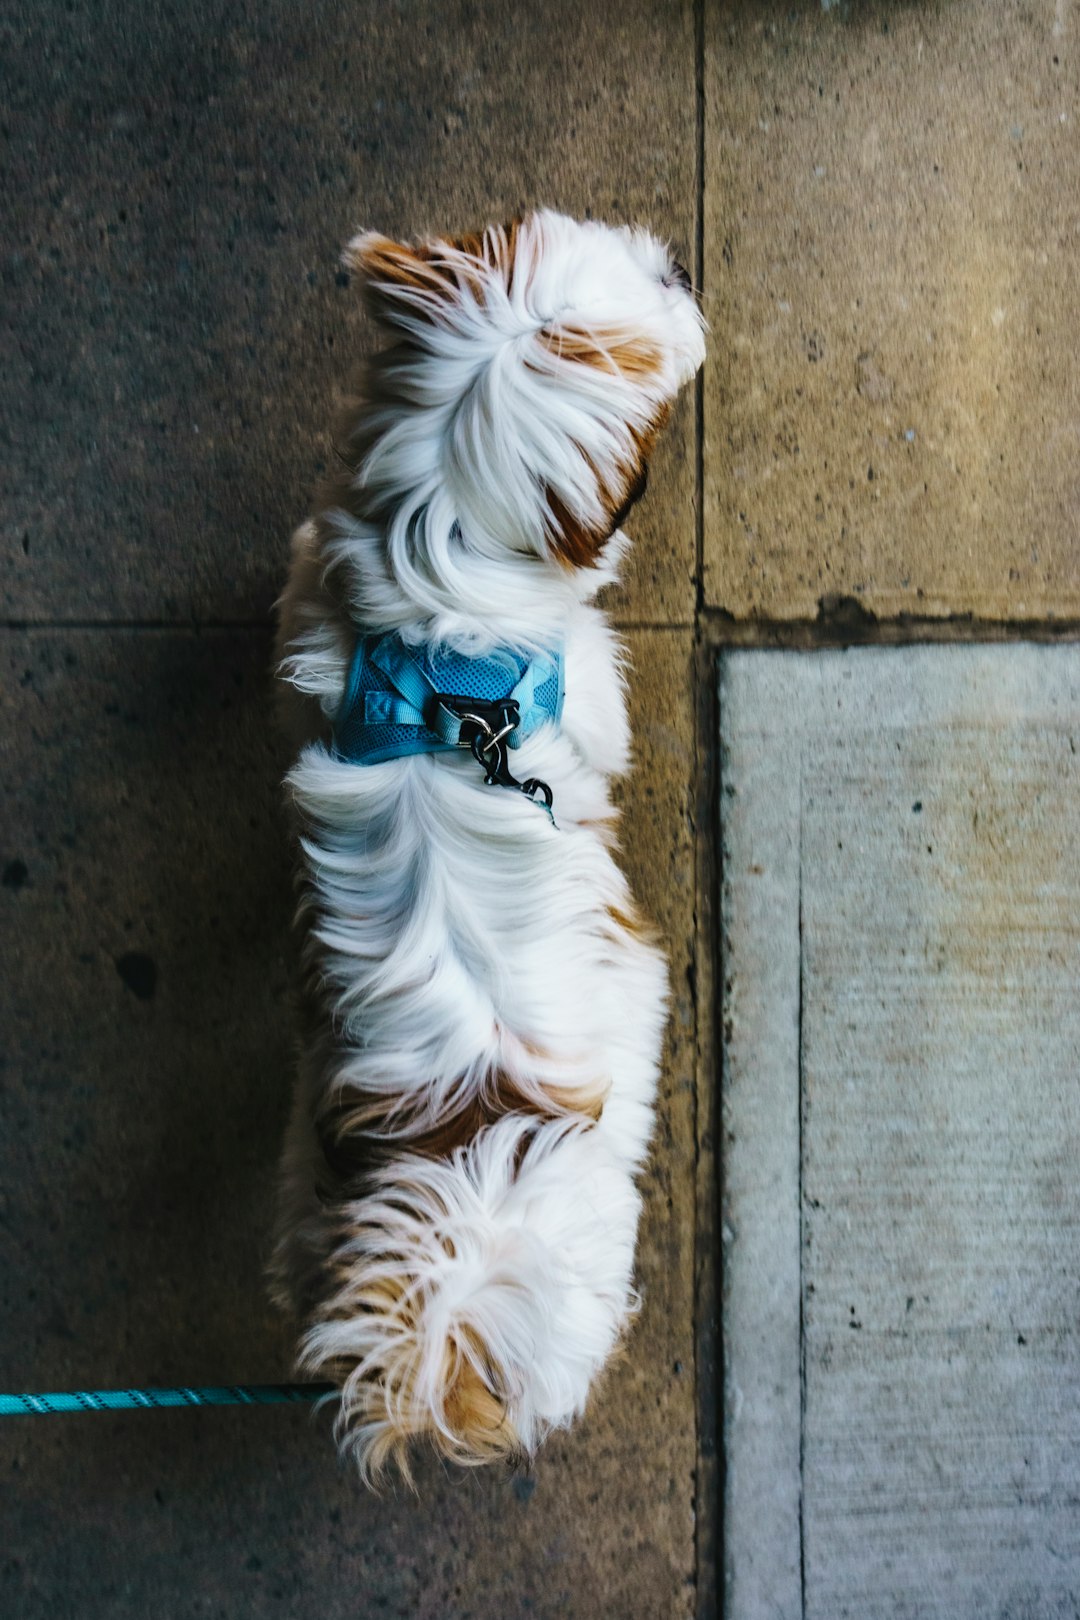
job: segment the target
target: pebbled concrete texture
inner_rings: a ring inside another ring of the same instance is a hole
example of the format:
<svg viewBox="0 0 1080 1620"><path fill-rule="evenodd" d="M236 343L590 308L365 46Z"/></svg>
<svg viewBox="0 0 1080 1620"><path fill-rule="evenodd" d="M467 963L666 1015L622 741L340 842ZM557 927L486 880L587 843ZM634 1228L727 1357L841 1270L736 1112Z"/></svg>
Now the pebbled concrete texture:
<svg viewBox="0 0 1080 1620"><path fill-rule="evenodd" d="M308 512L308 493L330 460L333 406L365 341L356 297L337 261L342 244L361 224L399 233L469 229L543 203L580 215L647 222L689 255L696 235L694 41L691 5L632 0L611 16L557 0L523 8L461 0L436 7L418 0L239 5L210 0L179 8L10 3L4 35L8 96L3 202L9 225L5 255L4 525L0 591L6 618L261 619L279 591L289 532ZM690 622L694 609L692 401L682 409L657 458L650 502L638 524L641 545L617 607L628 622Z"/></svg>
<svg viewBox="0 0 1080 1620"><path fill-rule="evenodd" d="M0 1084L0 1389L278 1380L287 1374L289 1339L266 1305L261 1281L290 1077L290 886L276 789L283 763L271 719L266 631L11 629L0 635L3 663L0 930L3 998ZM0 1431L0 1613L25 1619L132 1615L431 1616L690 1615L695 1592L693 1497L696 1445L693 1321L693 886L690 854L693 735L689 633L656 629L631 636L638 770L626 790L627 860L643 906L662 926L672 952L673 1018L638 1260L644 1305L625 1354L605 1380L583 1425L545 1447L532 1475L458 1474L422 1463L416 1500L401 1490L377 1501L335 1464L327 1419L291 1409L6 1420Z"/></svg>
<svg viewBox="0 0 1080 1620"><path fill-rule="evenodd" d="M739 620L829 620L849 597L864 614L1044 621L1080 618L1080 382L1073 360L1080 302L1075 156L1080 112L1080 16L1069 0L884 4L706 0L705 307L714 331L705 392L705 597Z"/></svg>

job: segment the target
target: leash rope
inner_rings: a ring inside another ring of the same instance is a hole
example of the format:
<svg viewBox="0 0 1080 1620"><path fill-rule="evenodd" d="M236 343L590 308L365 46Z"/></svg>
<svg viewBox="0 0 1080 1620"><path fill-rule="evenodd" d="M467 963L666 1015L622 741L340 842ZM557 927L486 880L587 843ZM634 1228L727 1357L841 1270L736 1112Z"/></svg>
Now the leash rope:
<svg viewBox="0 0 1080 1620"><path fill-rule="evenodd" d="M129 1410L134 1409L311 1403L334 1392L335 1386L325 1383L300 1384L157 1388L47 1393L0 1393L0 1416Z"/></svg>

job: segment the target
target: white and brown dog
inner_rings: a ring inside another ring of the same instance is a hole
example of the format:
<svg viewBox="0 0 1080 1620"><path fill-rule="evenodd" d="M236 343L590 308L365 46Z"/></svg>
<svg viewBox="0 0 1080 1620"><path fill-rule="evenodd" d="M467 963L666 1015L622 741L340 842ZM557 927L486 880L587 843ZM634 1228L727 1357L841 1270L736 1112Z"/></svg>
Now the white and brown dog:
<svg viewBox="0 0 1080 1620"><path fill-rule="evenodd" d="M341 1388L337 1435L370 1480L393 1457L407 1474L409 1441L426 1436L443 1455L463 1464L531 1452L547 1431L572 1421L636 1308L632 1277L640 1199L634 1183L649 1141L666 1002L665 961L641 927L615 858L609 780L629 767L622 647L592 598L615 577L627 543L618 525L644 486L647 457L677 393L704 360L703 324L686 273L652 235L539 212L478 236L405 245L368 233L345 252L383 338L349 414L343 471L298 534L281 612L281 665L302 746L286 785L299 841L305 961L301 1073L285 1154L274 1289L303 1322L299 1368Z"/></svg>

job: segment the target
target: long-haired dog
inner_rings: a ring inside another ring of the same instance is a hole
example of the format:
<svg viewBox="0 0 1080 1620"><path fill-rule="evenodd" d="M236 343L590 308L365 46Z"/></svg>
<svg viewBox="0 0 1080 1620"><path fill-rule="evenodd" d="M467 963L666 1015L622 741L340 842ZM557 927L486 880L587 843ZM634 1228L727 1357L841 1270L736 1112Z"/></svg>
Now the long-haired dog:
<svg viewBox="0 0 1080 1620"><path fill-rule="evenodd" d="M634 1312L633 1263L640 1199L634 1180L647 1152L666 1005L666 963L642 926L615 858L610 779L629 767L622 647L592 599L615 576L627 542L618 525L644 487L648 456L678 392L704 360L703 324L685 272L650 234L539 212L481 235L402 244L372 233L357 236L344 255L385 344L367 365L342 446L343 468L294 538L291 575L281 603L280 656L300 752L286 785L299 845L304 956L301 1072L285 1151L274 1290L302 1321L299 1368L340 1387L337 1437L370 1480L393 1457L407 1474L409 1441L426 1436L443 1456L465 1463L531 1453L546 1432L572 1421Z"/></svg>

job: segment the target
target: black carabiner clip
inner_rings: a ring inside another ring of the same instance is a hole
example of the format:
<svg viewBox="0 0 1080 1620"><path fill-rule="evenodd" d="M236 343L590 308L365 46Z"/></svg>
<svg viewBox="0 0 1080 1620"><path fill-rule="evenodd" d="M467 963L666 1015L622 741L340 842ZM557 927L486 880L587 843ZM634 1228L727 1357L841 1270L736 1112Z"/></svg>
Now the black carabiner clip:
<svg viewBox="0 0 1080 1620"><path fill-rule="evenodd" d="M478 731L469 745L475 758L485 771L485 784L514 788L533 800L539 792L546 808L550 811L553 805L553 794L548 784L537 778L519 780L509 770L506 745L503 736L494 734L487 739Z"/></svg>

